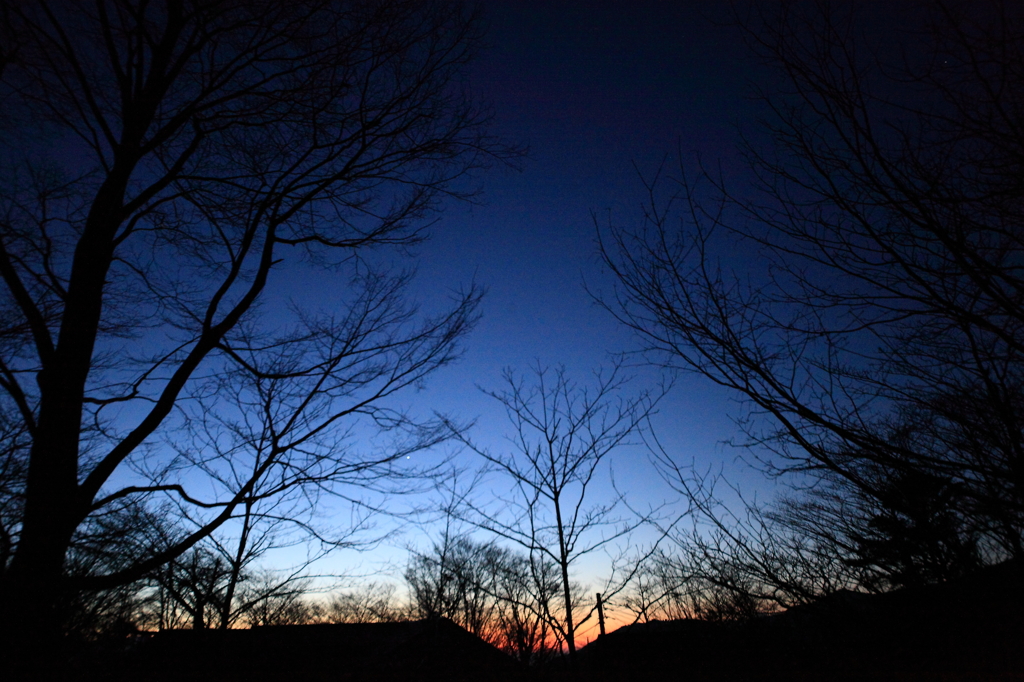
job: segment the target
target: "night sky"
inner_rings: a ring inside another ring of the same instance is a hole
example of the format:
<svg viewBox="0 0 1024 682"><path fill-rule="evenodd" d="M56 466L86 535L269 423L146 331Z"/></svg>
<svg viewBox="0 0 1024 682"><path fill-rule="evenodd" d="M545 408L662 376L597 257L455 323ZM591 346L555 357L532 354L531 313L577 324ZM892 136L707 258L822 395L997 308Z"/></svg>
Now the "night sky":
<svg viewBox="0 0 1024 682"><path fill-rule="evenodd" d="M418 249L419 289L426 298L474 281L488 289L481 322L470 338L463 362L433 379L428 394L440 410L472 413L483 408L473 385L496 386L503 368L527 369L535 360L545 365L565 364L578 378L609 361L609 354L636 348L630 334L595 304L588 291L610 291L612 283L598 259L594 218L622 225L638 225L644 189L636 170L651 177L663 161L674 165L677 150L727 162L736 160L737 129L756 114L747 86L750 65L737 30L711 22L727 19L709 3L494 3L484 3L490 46L471 73L471 82L494 107L494 133L529 147L520 172L497 168L482 175L480 205L451 205L433 229L430 241ZM662 409L674 432L703 456L732 431L721 396L703 382L683 381Z"/></svg>
<svg viewBox="0 0 1024 682"><path fill-rule="evenodd" d="M291 240L277 236L278 249L265 251L264 270L251 269L260 275L254 281L262 285L266 274L267 292L260 301L259 324L253 327L270 335L279 321L283 339L291 330L299 313L345 314L345 308L360 291L355 273L414 273L407 294L425 318L451 311L467 290L484 290L479 312L481 319L463 340L461 358L450 366L439 368L422 385L409 386L396 394L386 394L371 406L381 411L365 410L359 402L343 418L323 422L338 431L310 431L308 440L299 439L287 443L297 453L307 449L315 456L325 454L327 462L342 460L369 462L383 454L379 449L411 443L408 432L388 426L402 423L400 419L389 420L380 416L408 415L413 422L440 424L440 421L430 421L440 416L467 427L461 439L472 441L473 447L464 446L457 437L434 448L415 452L404 463L400 455L396 465L391 459L394 450L388 450L382 468L367 467L365 472L358 467L332 490L330 476L346 476L333 471L289 498L293 472L282 467L280 489L286 490L281 511L266 512L257 502L256 511L267 515L261 518L299 521L295 526L276 526L258 541L241 534L261 566L278 575L308 577L311 600L330 598L329 592L360 588L371 582L397 586L399 601L405 597L403 574L416 552L430 553L448 530L473 536L478 541L494 540L477 521L443 516L442 508L461 494L467 502L464 517L490 513L501 519L496 525L515 527L508 514L516 507L507 501L516 493L514 481L495 471L482 472L486 459L478 454L481 449L496 452L518 452L513 440L513 426L503 405L485 392L503 392L508 386L502 375L510 372L532 387L536 368L557 371L562 368L580 387L594 388L596 376L622 364L629 380L620 393L625 400L648 391L657 395L662 386L672 386L660 401L642 437L638 433L609 457L606 466L590 489L582 517L586 518L586 508L608 503L620 494L629 502L617 508L615 515L636 519L635 511L656 513L663 529L674 518L679 522L677 539L691 531L708 528L692 524L712 524L698 514L688 520L685 513L689 501L659 476L645 443L655 440L682 471L690 467L696 475L720 481L715 491L726 506L715 508L724 527L730 525L729 513L743 518L743 502L756 504L762 511L776 499L775 495L794 491L795 472L781 482L769 478L757 463L759 453L743 447L745 436L737 422L749 417L755 428L761 418L769 420L767 415L746 413L749 406L739 401L740 396L716 386L711 379L698 374L670 374L643 353L643 341L616 319L602 301L614 307L617 280L603 263L598 240L620 228L626 231L643 228L650 184L657 176L661 181L656 201L661 208L683 168L691 180L706 173L721 181L731 197L740 198L732 207L756 205L742 203L755 192L755 173L750 169L750 158L744 156L744 147L773 155L765 121L770 121L774 114L763 98L768 96L776 103L784 102L787 94L778 88L782 76L775 74L754 53L740 24L755 26L758 22L746 13L772 12L779 6L750 0L482 0L478 6L486 27L480 52L465 72L465 85L472 95L494 114L487 128L493 138L523 150L523 155L508 162L496 160L491 167L474 170L471 176L457 181L453 194L464 191L473 198L462 202L454 197L440 205L438 214L429 216L423 234L426 239L403 250L386 243L374 244L327 267L308 255L318 248L317 235L303 239L303 233ZM211 354L187 385L196 389L178 400L181 410L163 421L163 430L172 431L175 425L193 427L168 434L158 432L135 450L110 478L108 488L151 482L150 471L158 472L160 485L153 488L172 496L180 491L173 484L182 479L193 499L215 499L245 467L236 462L234 452L245 452L240 445L245 430L231 431L230 419L259 425L259 419L241 419L249 416L244 401L252 399L245 390L237 390L241 401L203 412L223 396L214 390L233 385L227 380L234 376L223 370L231 368L230 358L219 361ZM113 325L122 324L115 315L111 319L111 330L101 329L101 341L94 354L94 381L106 372L114 389L89 385L98 396L107 390L120 390L118 382L135 370L133 355L122 362L118 354L122 348L131 348L140 358L142 354L163 358L136 385L140 393L121 403L111 399L108 405L96 409L96 424L107 430L83 428L83 464L128 425L133 426L152 409L152 414L162 414L149 403L148 389L166 379L162 374L181 352L181 348L165 355L160 344L178 343L188 330L159 326L157 313L146 310L139 314L140 320L123 322L126 329L138 324L138 335L131 338ZM189 290L191 272L214 271L215 262L161 260L164 253L184 253L202 240L175 236L187 233L180 226L193 216L203 216L199 208L212 204L214 195L191 197L198 209L179 215L168 210L167 228L161 223L163 207L146 220L154 220L152 244L145 243L116 266L140 281L152 277L151 291L176 291L169 301L157 301L152 308L170 310L168 321L191 305L190 297L203 295L203 282L194 286L198 294ZM839 13L856 7L858 11L848 24L841 25L863 35L856 35L858 50L864 46L884 65L897 57L912 65L931 52L916 54L914 40L903 41L927 9L924 4L865 4L838 2ZM660 533L650 524L608 546L607 550L573 562L571 578L589 601L597 592L609 593L606 581L612 565L611 555L632 553L636 557L653 548L657 537L666 553L674 552L670 533ZM770 262L758 260L755 239L732 238L727 230L717 232L710 258L721 258L724 281L734 274L740 288L748 284L753 291L761 279L773 277ZM25 147L17 152L34 158L44 168L47 154L53 154L71 170L89 160L80 140L64 144L63 136L74 137L57 126L54 139L44 136L18 142ZM896 502L886 503L882 512L900 511L901 504L916 512L915 486L903 485L903 470L907 469L906 481L915 482L912 459L896 459L902 477L890 486L909 501L889 492L884 481L875 491L883 502L891 496ZM873 89L873 72L858 79L870 92L889 97L897 104L909 104L905 111L925 111L929 100L915 98L932 96L891 79L889 86L898 92ZM385 193L390 191L403 191L420 180L414 175L395 174L380 185L374 184L376 176L365 176L369 188L384 187L373 201L380 200L380 205L368 202L368 216L390 199ZM299 122L311 121L314 140L319 140L320 112L312 98L308 107L281 107ZM929 403L906 390L921 404L929 404L920 423L928 427L930 414L940 415L944 408L930 406L930 402L945 404L945 384L934 387L940 400L931 398L927 390L920 390ZM751 220L743 226L750 228L753 222L771 214L772 197L762 198L765 202L746 215L728 214L724 222ZM917 516L907 515L912 521L903 535L892 530L890 545L902 556L903 544L915 542ZM610 630L624 623L630 615L615 596L606 604ZM279 142L258 142L259 145L274 146L267 155L286 157L294 147L284 134L292 131L284 125ZM237 515L218 527L212 538L232 542L231 534L243 526ZM597 619L591 620L575 634L577 646L583 646L597 635ZM137 300L147 301L148 289L138 294L111 286L110 290L131 293L120 306L110 308L122 313ZM201 508L193 519L169 519L168 529L179 532L172 522L181 521L181 527L191 529L189 522L204 523L208 512ZM225 224L233 230L236 220L234 204L229 202L210 212L227 216ZM242 150L237 158L261 157L262 147L232 146ZM49 258L50 237L44 232L39 239L42 262ZM872 537L865 539L859 555L865 564L875 560L870 555ZM76 228L80 218L75 212L52 220ZM402 104L402 111L414 112L413 118L430 120L424 109ZM30 492L25 510L43 509L56 519L60 515L38 504L35 508L30 505L39 496ZM46 538L59 524L38 524L37 537ZM11 585L36 584L26 578L36 574L22 570ZM225 301L236 302L233 298L244 284L226 286ZM39 557L60 556L37 539ZM250 486L239 489L249 503L261 490ZM321 416L314 401L305 413L313 424ZM317 206L310 204L308 221L319 230ZM62 335L59 348L76 347L69 341L77 330L73 326L67 337ZM869 318L854 318L858 329L875 329ZM111 495L96 510L120 504L119 494ZM598 527L595 535L583 538L578 545L585 547L606 531ZM963 371L935 351L934 362ZM204 125L206 113L192 113L197 131ZM318 73L321 66L338 64L333 58L313 60ZM834 382L843 392L845 374L833 373ZM799 24L787 24L787 39L800 31ZM271 100L267 111L275 112L278 102L288 101L284 96ZM283 384L296 378L288 374L270 375ZM282 406L292 397L284 392L260 394L276 398L283 394ZM355 88L349 80L341 81L331 73L330 83L344 82L344 89ZM149 516L123 516L133 522L148 523ZM81 185L91 192L89 183L77 177L68 187ZM196 187L215 186L214 180L194 180ZM917 412L901 419L916 428ZM893 436L894 449L913 450ZM32 566L33 555L19 547L19 558L24 554L30 557L23 566ZM881 402L890 396L882 390L870 397ZM301 338L312 345L321 341L316 334ZM794 303L795 297L771 302L783 306ZM371 333L369 343L376 351L382 347ZM440 470L450 475L416 477L425 471L437 474ZM359 110L359 118L351 118L365 124L366 107ZM271 343L269 349L293 347L289 343ZM101 530L120 527L120 516ZM81 509L80 505L55 505L54 509ZM816 327L805 333L831 337ZM851 449L869 441L850 439ZM906 317L927 315L907 308ZM62 206L66 197L45 198ZM523 551L506 539L500 542L514 550ZM303 241L315 244L309 252L303 252ZM59 460L46 449L36 449L51 459ZM268 408L269 422L281 416ZM141 263L136 272L131 270L134 257ZM330 352L337 353L338 342L333 338ZM836 334L842 344L846 338L844 329ZM152 342L154 351L136 349ZM569 507L576 482L569 485ZM838 318L845 309L832 304ZM114 219L104 219L100 210L95 224ZM339 549L336 545L351 541L353 546ZM34 471L62 470L55 465ZM46 170L45 183L56 182ZM905 380L910 387L916 379L914 374ZM292 431L284 430L284 440L292 438ZM375 127L386 116L371 119ZM325 361L316 367L338 367ZM43 396L51 384L42 381ZM77 523L72 512L61 514ZM397 75L405 77L405 61ZM49 431L31 429L33 439L37 431L52 435ZM863 476L873 480L875 468ZM23 590L24 594L39 594L40 590ZM164 228L172 235L162 242ZM908 426L908 441L914 436L914 430ZM154 206L165 200L157 193ZM32 611L15 609L12 613L27 614ZM259 169L262 163L258 158L251 164ZM13 120L24 113L6 114ZM238 190L239 198L252 189ZM85 260L76 255L75 267ZM54 577L60 565L53 561ZM222 141L215 128L214 141ZM256 441L243 441L246 449ZM294 433L302 433L303 426L295 427ZM51 219L39 222L45 229ZM223 240L232 250L235 242ZM852 345L851 356L861 348ZM536 525L549 532L543 521ZM153 257L148 261L147 250L152 249ZM62 432L52 439L59 444ZM76 196L66 200L73 207ZM397 326L404 334L410 327ZM252 456L264 457L262 449ZM372 86L376 76L366 78ZM225 189L225 198L235 195ZM27 510L23 519L33 519ZM172 461L163 472L159 467ZM236 508L238 497L228 508ZM182 408L186 398L193 402ZM295 129L301 132L302 126L296 122ZM714 249L727 242L726 249ZM134 496L139 489L127 489ZM919 545L931 552L931 545ZM406 132L388 133L398 137ZM862 493L866 500L872 490ZM931 139L922 136L922 145ZM390 32L380 34L390 40ZM249 182L244 172L238 176ZM281 441L268 438L276 446ZM263 112L254 104L252 111ZM876 428L889 429L888 423ZM27 540L20 547L32 546ZM904 422L892 421L901 428ZM813 121L807 127L814 132ZM289 220L298 220L296 212ZM17 294L17 286L8 287ZM799 353L801 346L791 345ZM853 412L861 420L862 412ZM180 462L192 462L191 468ZM249 270L241 269L244 278ZM863 354L871 362L870 353Z"/></svg>
<svg viewBox="0 0 1024 682"><path fill-rule="evenodd" d="M563 365L582 383L591 371L609 364L611 355L637 348L634 340L586 291L609 292L613 284L598 259L594 218L626 226L638 224L645 193L637 171L651 177L664 161L670 171L680 151L691 161L694 153L729 170L737 166L738 130L748 128L760 111L750 86L758 68L719 3L645 2L487 2L483 7L489 26L486 49L470 72L470 84L494 109L493 133L530 149L518 172L500 166L478 176L483 191L476 205L449 205L415 256L418 271L416 293L426 307L474 281L487 289L482 320L469 338L462 362L433 376L425 390L406 397L411 410L436 410L478 422L470 437L487 447L502 448L507 422L500 407L475 387L500 388L503 367L527 372L532 364ZM731 418L740 412L728 395L698 377L680 377L655 419L658 436L681 463L695 462L700 468L723 466L747 490L766 487L760 476L735 460L742 452L721 443L738 434ZM658 479L640 447L618 452L613 464L617 484L634 498L648 503L676 499ZM371 556L346 556L367 568L379 560L404 562L404 550L380 551ZM653 386L661 375L653 369L635 368L634 390ZM430 530L405 533L397 544L426 545ZM481 488L474 493L484 499L493 491ZM464 453L456 461L473 466ZM601 572L599 559L591 569Z"/></svg>

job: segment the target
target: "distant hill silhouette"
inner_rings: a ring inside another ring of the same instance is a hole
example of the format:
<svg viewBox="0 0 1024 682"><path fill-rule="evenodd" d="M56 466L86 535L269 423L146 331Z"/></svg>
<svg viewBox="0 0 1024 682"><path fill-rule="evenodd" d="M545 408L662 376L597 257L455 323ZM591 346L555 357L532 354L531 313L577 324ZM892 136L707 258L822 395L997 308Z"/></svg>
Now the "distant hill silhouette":
<svg viewBox="0 0 1024 682"><path fill-rule="evenodd" d="M538 671L527 671L511 658L447 619L392 623L282 626L239 630L178 630L158 632L129 651L95 650L75 661L66 679L112 682L277 682L291 680L306 682L465 682L474 681L521 682L528 680L601 682L666 679L693 682L734 680L941 681L1024 680L1024 562L1007 562L954 582L878 595L842 591L813 603L747 622L717 623L689 620L648 622L625 627L599 638L579 651L579 675L572 675L562 660Z"/></svg>
<svg viewBox="0 0 1024 682"><path fill-rule="evenodd" d="M456 682L486 680L514 682L523 678L523 670L514 660L446 618L392 623L300 625L255 628L250 630L173 630L158 632L131 652L119 665L104 666L101 662L82 671L88 679L170 682L280 682L292 680L299 682L414 682Z"/></svg>
<svg viewBox="0 0 1024 682"><path fill-rule="evenodd" d="M744 623L713 623L697 621L658 621L628 626L599 638L580 651L582 678L592 682L643 679L725 680L1024 680L1024 562L1010 562L982 570L970 577L940 585L896 591L876 596L844 591L810 604Z"/></svg>

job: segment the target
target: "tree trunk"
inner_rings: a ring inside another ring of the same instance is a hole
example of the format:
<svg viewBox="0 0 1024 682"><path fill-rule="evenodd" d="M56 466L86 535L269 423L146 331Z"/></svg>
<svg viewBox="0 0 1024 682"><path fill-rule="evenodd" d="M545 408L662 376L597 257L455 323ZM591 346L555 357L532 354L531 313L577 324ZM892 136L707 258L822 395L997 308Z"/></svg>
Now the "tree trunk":
<svg viewBox="0 0 1024 682"><path fill-rule="evenodd" d="M554 504L559 542L559 564L561 573L565 611L565 626L566 642L569 653L570 666L575 669L576 650L575 643L570 582L568 571L569 556L566 546L559 496L554 495Z"/></svg>
<svg viewBox="0 0 1024 682"><path fill-rule="evenodd" d="M245 504L245 510L242 529L240 533L236 554L230 568L230 572L220 616L220 629L229 629L234 596L240 577L241 569L245 555L251 526L252 500L247 500Z"/></svg>
<svg viewBox="0 0 1024 682"><path fill-rule="evenodd" d="M80 436L84 396L102 309L104 285L113 256L113 236L120 221L124 192L135 161L121 158L97 193L76 250L56 347L38 349L43 368L36 377L39 388L39 414L30 451L24 513L18 546L4 581L2 614L5 634L36 639L58 637L61 625L54 600L63 588L64 564L72 535L87 513L90 500L84 500L78 484Z"/></svg>

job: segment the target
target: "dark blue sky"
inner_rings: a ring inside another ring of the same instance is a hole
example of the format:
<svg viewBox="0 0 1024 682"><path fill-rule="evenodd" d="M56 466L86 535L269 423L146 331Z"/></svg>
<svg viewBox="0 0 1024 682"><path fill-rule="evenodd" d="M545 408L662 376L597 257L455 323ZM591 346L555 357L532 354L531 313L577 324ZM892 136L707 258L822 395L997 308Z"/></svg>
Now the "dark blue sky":
<svg viewBox="0 0 1024 682"><path fill-rule="evenodd" d="M493 131L504 139L530 147L520 172L498 167L480 176L483 192L478 205L450 205L432 230L430 241L416 249L417 294L429 308L450 291L474 282L487 288L480 324L469 338L464 361L434 376L425 390L406 398L411 409L444 411L477 423L470 436L484 447L504 449L508 423L500 407L476 387L500 388L502 369L528 370L532 364L564 365L574 377L586 383L589 372L609 364L611 355L637 348L636 341L584 290L610 291L613 283L598 259L593 214L621 225L638 225L645 193L637 172L652 176L663 161L675 165L678 151L738 170L738 129L752 125L759 109L749 83L758 73L738 30L723 24L729 17L720 3L648 2L487 2L482 6L490 26L487 49L470 73L471 85L489 101L495 114ZM658 436L679 463L722 468L749 493L769 488L763 477L735 460L741 451L721 444L738 433L730 417L740 412L729 396L701 378L681 376L654 421ZM655 474L642 447L617 452L613 462L616 483L638 506L679 499ZM429 546L430 528L401 534L396 547L358 558L364 570L377 574L377 561L390 562L399 575L407 557L401 545ZM479 503L488 504L509 491L509 482L494 478L472 492ZM600 556L580 566L579 578L597 589L608 559ZM637 367L633 389L639 391L660 381L658 370ZM606 485L594 489L597 502L614 491ZM476 464L467 452L456 457L466 467Z"/></svg>
<svg viewBox="0 0 1024 682"><path fill-rule="evenodd" d="M489 25L488 47L470 73L471 85L493 106L495 134L530 148L519 172L498 167L480 176L483 192L478 205L450 205L415 255L418 272L416 293L429 309L450 292L474 281L487 289L480 324L469 338L464 361L434 376L425 390L405 398L413 411L439 410L478 423L470 436L484 447L503 448L508 424L500 407L476 387L500 388L502 369L529 370L531 364L564 365L574 377L586 383L589 372L609 364L611 355L636 348L635 340L584 290L607 291L614 285L598 259L593 214L623 225L638 225L644 191L636 170L651 176L665 159L674 165L678 149L736 169L738 128L748 126L758 114L748 82L756 73L737 29L719 24L729 18L718 3L646 2L486 2L483 7ZM737 434L730 417L739 411L726 393L697 377L682 377L661 405L655 424L658 435L679 462L724 469L748 491L767 487L763 477L736 462L739 451L721 444ZM641 447L618 452L613 463L617 484L639 505L678 498L655 475ZM339 562L356 561L373 574L377 561L391 561L399 573L406 557L402 544L427 546L430 529L400 535L397 547L370 555L339 557ZM483 504L509 490L509 483L494 479L473 492ZM597 584L607 562L600 557L581 567L581 580ZM660 381L659 371L637 367L633 389L639 391ZM468 467L476 463L464 452L457 459ZM598 497L612 493L609 485L594 490Z"/></svg>
<svg viewBox="0 0 1024 682"><path fill-rule="evenodd" d="M754 66L736 29L722 24L728 17L717 3L666 2L597 3L485 2L489 45L471 73L471 82L494 107L496 134L530 148L520 173L499 168L483 175L481 205L449 207L418 254L420 292L429 297L474 280L488 289L481 323L471 337L464 362L434 379L426 394L437 408L481 419L477 436L490 441L505 424L473 385L497 386L503 366L524 370L535 360L547 365L563 363L578 377L608 362L608 355L636 347L632 339L584 290L584 281L595 290L609 290L612 284L597 258L593 214L620 224L637 224L644 195L636 170L651 176L666 157L674 164L677 149L729 164L736 162L737 127L749 124L758 111L748 84ZM681 459L730 459L736 454L715 445L735 432L725 412L731 405L705 381L692 378L680 381L660 412L660 435L678 448ZM635 387L657 379L652 372L641 372Z"/></svg>
<svg viewBox="0 0 1024 682"><path fill-rule="evenodd" d="M721 169L732 190L742 194L751 182L738 149L742 136L759 145L759 119L770 114L755 95L758 88L773 93L773 76L750 52L740 29L730 24L730 7L721 2L552 2L484 2L488 46L469 73L470 84L494 109L493 133L530 149L519 171L498 167L480 175L480 203L449 205L431 230L432 238L413 253L418 272L415 293L427 310L443 308L450 292L475 283L486 288L481 321L469 338L463 361L434 375L424 390L402 397L409 409L424 415L436 410L476 424L469 437L486 449L508 448L509 425L500 406L476 388L500 389L503 368L528 373L532 365L564 365L575 378L586 383L589 372L610 364L612 355L638 349L637 341L595 302L589 291L610 293L615 285L598 258L594 220L627 227L640 225L646 193L638 173L651 178L663 163L669 174L677 172L679 153L692 172L697 154L707 167ZM773 483L739 458L747 453L724 443L744 438L731 418L744 414L736 399L700 376L679 376L671 393L661 403L653 425L660 440L677 463L723 472L749 499L766 500L773 495ZM368 576L389 575L399 581L408 554L403 547L426 549L439 535L436 527L405 526L396 541L371 554L342 553L330 569L350 573L357 564ZM615 482L636 506L681 501L657 476L643 448L633 446L615 454ZM914 6L868 6L858 28L870 30L883 51L898 43L886 37L906 30ZM510 482L494 477L471 490L476 502L485 506L510 493ZM600 556L580 567L575 577L597 589L609 563ZM656 368L637 366L633 390L654 387L662 377ZM742 270L752 255L736 249L725 257ZM469 468L479 464L468 452L455 452L455 461ZM608 485L595 489L597 503L614 492Z"/></svg>

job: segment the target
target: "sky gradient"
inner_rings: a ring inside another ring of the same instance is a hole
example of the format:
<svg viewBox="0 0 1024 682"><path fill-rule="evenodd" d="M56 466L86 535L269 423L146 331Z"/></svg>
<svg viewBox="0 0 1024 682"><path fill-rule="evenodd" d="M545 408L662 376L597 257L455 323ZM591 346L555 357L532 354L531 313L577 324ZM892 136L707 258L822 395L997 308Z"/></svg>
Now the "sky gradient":
<svg viewBox="0 0 1024 682"><path fill-rule="evenodd" d="M508 424L500 407L476 388L499 388L504 367L522 373L537 363L546 366L564 365L582 383L615 354L637 348L635 340L587 292L609 292L614 284L598 258L595 222L638 225L645 195L640 176L652 177L664 162L670 171L678 155L722 164L727 173L738 166L738 129L750 127L759 110L750 86L758 71L737 30L717 3L649 2L484 2L488 45L469 73L470 85L494 108L493 132L508 141L529 147L520 172L498 167L478 176L483 191L475 205L450 204L414 255L418 273L414 293L427 307L473 282L486 288L481 321L469 338L463 361L434 375L424 390L407 398L411 410L437 410L477 424L470 436L484 447L504 448ZM701 468L724 466L745 489L764 488L763 479L735 461L739 451L722 444L737 433L730 416L739 413L727 394L698 377L680 377L653 420L658 436L680 463L694 462ZM633 447L616 454L613 465L619 488L645 503L675 500L671 491L654 474L642 449ZM338 557L338 562L355 561L374 574L387 561L401 565L406 555L401 545L428 543L430 529L405 532L395 548L378 550L374 555ZM661 379L659 371L637 367L633 390L651 387ZM476 492L484 498L500 492L501 482ZM584 573L601 574L601 558L587 565ZM458 461L473 467L473 459L463 453ZM605 485L595 491L598 496L611 493Z"/></svg>
<svg viewBox="0 0 1024 682"><path fill-rule="evenodd" d="M725 16L706 16L707 3L494 3L484 3L490 45L471 72L471 82L494 107L494 133L529 147L520 172L499 168L481 175L483 193L477 206L451 205L418 252L418 290L426 297L475 282L487 288L482 321L469 339L464 361L432 380L428 395L444 410L472 409L481 403L472 385L493 386L505 366L522 370L537 361L545 365L565 364L578 377L608 362L608 355L637 347L626 330L596 305L588 290L607 293L613 285L597 254L595 222L638 225L645 192L638 173L650 178L662 163L673 164L677 149L726 163L735 162L736 126L749 121L755 108L746 86L748 61L736 29L711 23ZM680 411L696 412L683 420L694 428L693 438L709 445L729 436L707 421L720 415L721 397L703 382L678 386L663 412L675 412L676 428L682 428Z"/></svg>

